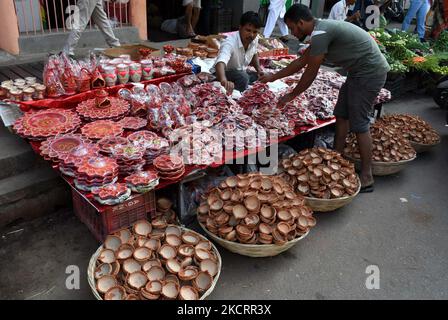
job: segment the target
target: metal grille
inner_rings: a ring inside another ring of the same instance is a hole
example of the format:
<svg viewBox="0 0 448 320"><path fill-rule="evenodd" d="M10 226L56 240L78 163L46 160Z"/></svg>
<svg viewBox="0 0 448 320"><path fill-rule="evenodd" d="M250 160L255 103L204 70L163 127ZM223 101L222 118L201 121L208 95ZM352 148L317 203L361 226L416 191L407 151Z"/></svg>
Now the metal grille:
<svg viewBox="0 0 448 320"><path fill-rule="evenodd" d="M15 7L18 23L19 33L29 35L34 35L46 33L64 32L71 31L70 24L76 11L77 4L81 1L96 1L94 0L14 0ZM125 3L107 1L103 1L103 7L113 28L118 28L130 25L130 18L129 1ZM91 20L87 28L94 29L94 25Z"/></svg>

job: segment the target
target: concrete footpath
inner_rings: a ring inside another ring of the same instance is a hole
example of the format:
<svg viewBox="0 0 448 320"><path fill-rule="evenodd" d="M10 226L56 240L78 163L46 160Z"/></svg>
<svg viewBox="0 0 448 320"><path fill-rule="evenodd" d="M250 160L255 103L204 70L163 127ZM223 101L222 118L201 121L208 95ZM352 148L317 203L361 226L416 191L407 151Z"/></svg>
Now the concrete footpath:
<svg viewBox="0 0 448 320"><path fill-rule="evenodd" d="M375 191L369 194L361 194L348 206L332 213L316 214L317 225L304 240L288 251L276 257L268 258L248 258L231 253L218 246L223 262L221 277L210 299L442 299L448 299L448 274L445 269L448 264L448 185L448 128L444 126L445 112L437 108L430 97L411 94L385 105L385 112L405 112L419 115L432 124L442 136L442 142L429 153L421 155L403 171L395 175L376 178ZM94 299L87 282L87 264L98 245L87 229L68 209L30 222L14 225L0 231L0 299ZM66 290L66 268L71 265L79 266L81 281L79 290ZM380 273L380 289L366 289L366 269L371 265L378 266Z"/></svg>

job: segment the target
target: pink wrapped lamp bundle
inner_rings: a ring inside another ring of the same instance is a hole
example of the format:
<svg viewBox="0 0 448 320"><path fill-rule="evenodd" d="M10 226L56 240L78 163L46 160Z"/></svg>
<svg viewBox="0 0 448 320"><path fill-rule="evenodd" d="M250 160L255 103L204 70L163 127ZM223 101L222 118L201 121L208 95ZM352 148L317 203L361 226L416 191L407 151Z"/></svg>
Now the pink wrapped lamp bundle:
<svg viewBox="0 0 448 320"><path fill-rule="evenodd" d="M278 97L270 90L268 85L260 82L257 82L249 89L244 92L243 97L239 101L239 103L244 110L245 114L251 114L254 109L267 107L271 108L277 105Z"/></svg>
<svg viewBox="0 0 448 320"><path fill-rule="evenodd" d="M195 100L193 106L193 112L199 120L208 120L214 124L218 124L225 118L233 114L240 114L242 110L240 106L230 97L226 95L217 87L210 83L206 83L194 87L190 90L191 94L195 96Z"/></svg>
<svg viewBox="0 0 448 320"><path fill-rule="evenodd" d="M171 150L179 151L186 164L192 164L208 165L216 161L219 161L222 157L222 140L221 131L210 128L208 124L204 124L199 121L191 125L173 131L170 136L170 139L174 144Z"/></svg>
<svg viewBox="0 0 448 320"><path fill-rule="evenodd" d="M307 108L308 102L303 98L303 94L285 105L281 108L282 112L286 117L294 122L296 127L307 126L313 126L317 125L316 118L315 114Z"/></svg>
<svg viewBox="0 0 448 320"><path fill-rule="evenodd" d="M377 104L387 102L391 100L392 96L390 91L384 88L382 88L379 94L374 103L375 104Z"/></svg>
<svg viewBox="0 0 448 320"><path fill-rule="evenodd" d="M266 105L258 108L252 111L252 117L256 123L262 126L268 131L273 130L277 130L279 137L290 135L292 136L295 125L294 121L290 121L282 112L280 109L270 106Z"/></svg>

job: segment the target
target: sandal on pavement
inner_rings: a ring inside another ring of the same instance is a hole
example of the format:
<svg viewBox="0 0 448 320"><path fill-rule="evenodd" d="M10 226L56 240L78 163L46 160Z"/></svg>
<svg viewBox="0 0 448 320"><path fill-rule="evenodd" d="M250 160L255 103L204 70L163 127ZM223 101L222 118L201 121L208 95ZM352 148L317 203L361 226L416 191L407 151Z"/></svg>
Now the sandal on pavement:
<svg viewBox="0 0 448 320"><path fill-rule="evenodd" d="M372 184L367 186L361 187L360 192L361 193L370 193L374 191L374 185Z"/></svg>

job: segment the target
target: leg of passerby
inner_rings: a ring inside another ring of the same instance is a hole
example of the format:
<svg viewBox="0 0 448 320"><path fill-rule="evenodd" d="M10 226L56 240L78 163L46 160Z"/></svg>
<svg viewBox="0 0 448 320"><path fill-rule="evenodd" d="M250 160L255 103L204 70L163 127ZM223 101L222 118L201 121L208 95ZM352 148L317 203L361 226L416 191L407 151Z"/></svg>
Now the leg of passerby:
<svg viewBox="0 0 448 320"><path fill-rule="evenodd" d="M195 36L192 24L193 16L193 0L184 0L183 3L185 7L185 14L186 20L187 34L190 36Z"/></svg>
<svg viewBox="0 0 448 320"><path fill-rule="evenodd" d="M92 19L95 24L96 24L103 34L105 38L108 45L112 47L119 47L120 43L119 39L115 36L108 18L106 12L104 11L102 1L97 1L96 7L95 8L92 14Z"/></svg>
<svg viewBox="0 0 448 320"><path fill-rule="evenodd" d="M411 23L414 18L416 17L417 13L423 2L427 0L411 0L411 3L407 13L404 19L402 26L402 30L404 31L408 31Z"/></svg>
<svg viewBox="0 0 448 320"><path fill-rule="evenodd" d="M196 30L196 27L199 20L201 8L201 2L200 0L196 0L194 3L194 5L192 15L192 24L193 32L197 31Z"/></svg>
<svg viewBox="0 0 448 320"><path fill-rule="evenodd" d="M269 11L267 21L263 32L263 36L268 39L271 35L279 18L281 10L282 9L278 6L276 2L271 2L270 6L269 7Z"/></svg>
<svg viewBox="0 0 448 320"><path fill-rule="evenodd" d="M84 31L88 24L93 11L95 10L97 0L79 0L77 3L78 9L79 14L74 16L75 17L72 25L72 29L70 34L65 44L63 51L65 54L72 56L74 55L74 50L78 43L82 33Z"/></svg>
<svg viewBox="0 0 448 320"><path fill-rule="evenodd" d="M417 12L417 30L419 38L424 42L425 36L426 16L430 8L428 0L423 0L422 4Z"/></svg>
<svg viewBox="0 0 448 320"><path fill-rule="evenodd" d="M281 35L280 39L284 42L287 42L288 40L287 36L288 36L289 33L288 28L283 18L279 17L277 21L277 24L279 27Z"/></svg>

